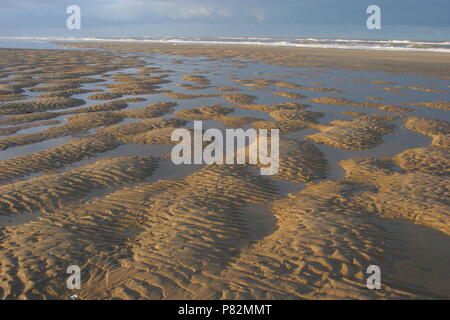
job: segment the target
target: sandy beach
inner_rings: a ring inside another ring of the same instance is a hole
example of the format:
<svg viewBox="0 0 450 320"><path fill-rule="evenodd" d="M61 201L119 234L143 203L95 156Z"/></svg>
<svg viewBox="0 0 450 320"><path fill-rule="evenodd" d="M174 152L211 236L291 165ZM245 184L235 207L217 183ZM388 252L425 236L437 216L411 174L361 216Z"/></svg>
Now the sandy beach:
<svg viewBox="0 0 450 320"><path fill-rule="evenodd" d="M56 43L67 47L86 48L97 48L130 51L135 51L186 56L206 56L214 58L223 58L248 59L276 65L292 67L318 67L357 70L367 70L400 73L413 73L433 75L440 75L447 79L450 71L450 61L447 53L423 52L410 52L363 50L327 49L318 48L266 47L258 47L246 45L182 45L160 44L132 43L123 42L119 43L103 43L81 42L73 43L60 41Z"/></svg>
<svg viewBox="0 0 450 320"><path fill-rule="evenodd" d="M67 267L75 264L82 269L82 288L77 292L79 299L450 299L450 84L450 56L446 53L211 45L180 45L114 42L58 42L59 49L0 49L0 299L67 299L74 293L66 287ZM279 170L275 175L261 176L259 165L215 164L176 165L171 161L172 131L182 128L192 129L194 121L202 121L204 128L280 129ZM382 274L380 291L367 288L368 266L379 265Z"/></svg>

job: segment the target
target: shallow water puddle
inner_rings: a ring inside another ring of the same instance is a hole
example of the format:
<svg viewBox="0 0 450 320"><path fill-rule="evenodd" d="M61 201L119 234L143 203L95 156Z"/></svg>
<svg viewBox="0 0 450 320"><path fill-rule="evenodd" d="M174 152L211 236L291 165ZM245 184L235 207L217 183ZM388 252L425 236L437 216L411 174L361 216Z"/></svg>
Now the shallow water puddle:
<svg viewBox="0 0 450 320"><path fill-rule="evenodd" d="M389 242L393 249L397 250L397 255L392 259L381 265L383 281L387 284L406 289L408 291L420 292L438 299L445 299L448 295L448 289L450 285L450 279L447 275L449 270L450 258L448 251L450 244L450 240L448 236L436 230L415 224L410 221L374 218L374 223L383 227L391 237Z"/></svg>
<svg viewBox="0 0 450 320"><path fill-rule="evenodd" d="M432 142L430 137L403 129L404 118L421 116L449 120L448 111L407 105L401 102L449 101L450 95L446 82L433 79L420 79L411 75L391 75L378 72L326 70L315 68L288 68L247 61L178 56L146 53L128 53L129 58L135 55L140 59L135 66L97 74L89 77L107 80L102 82L81 84L81 89L110 91L107 86L121 83L114 75L140 74L138 78L152 77L162 74L168 74L164 79L171 82L160 84L153 94L127 94L118 99L144 97L145 101L131 102L121 111L144 107L157 102L177 102L172 111L158 116L156 120L177 118L176 113L183 110L218 104L234 109L228 116L249 117L271 121L275 120L269 113L242 108L228 96L201 97L193 98L196 94L221 95L229 92L215 89L219 87L231 87L240 89L233 93L255 96L254 104L276 105L282 103L295 102L307 105L291 107L324 114L310 128L322 128L336 120L352 120L358 117L341 113L350 111L368 114L398 115L399 119L391 122L395 125L395 132L382 135L383 143L366 150L347 150L310 142L322 152L328 163L327 179L336 181L344 178L344 171L338 163L343 160L363 157L372 158L390 158L406 150L427 146ZM448 282L441 278L450 263L447 252L450 245L448 237L441 233L406 221L382 219L375 216L367 218L367 226L376 225L383 230L375 240L385 241L396 253L381 260L382 276L386 283L394 287L438 297L448 297ZM174 165L169 156L174 145L124 144L116 143L109 150L69 164L51 172L60 174L92 164L103 159L139 156L159 157L157 170L147 177L87 191L75 203L81 205L94 198L103 198L115 191L138 185L139 195L142 182L152 193L153 181L186 179L206 165ZM238 248L243 253L253 245L275 233L280 225L272 211L272 198L262 198L263 204L252 204L216 212L230 214L242 227L243 233L236 233ZM37 143L9 148L0 152L1 161L44 150L63 144L77 137L96 134L104 125L75 135L47 140ZM322 97L343 98L360 103L372 102L412 108L413 112L396 114L360 106L332 105L313 103L308 100ZM267 190L274 186L276 193L274 200L286 199L291 194L303 191L309 184L286 181L278 181L266 176L269 181ZM7 226L18 227L39 218L42 213L34 212L15 216L0 216L0 228ZM115 100L95 100L87 98L94 92L72 95L85 101L85 105L49 112L68 112L53 119L62 120L57 126L67 123L64 119L70 117L76 109ZM301 142L306 140L306 136L318 133L316 129L304 129L281 136ZM216 128L223 132L227 129L222 121L210 119L202 122L203 129ZM199 211L186 214L186 220L209 222L209 212L203 213ZM204 88L194 91L199 84L182 78L187 75L195 75L198 83L203 75L209 82ZM184 194L186 207L172 208L179 217L189 210L189 189ZM17 134L38 132L54 126L39 126L18 131ZM134 124L144 119L120 118L114 125ZM410 89L418 85L446 91L438 93ZM120 230L120 235L134 237L139 233L130 226L130 230ZM194 240L178 235L186 247L198 245ZM207 204L210 199L219 203L220 195L210 196L211 187L203 200ZM111 210L110 214L113 221L122 219L123 212ZM196 176L190 182L209 186L208 182ZM183 94L185 99L179 99L166 95L167 91ZM27 179L37 176L45 176L49 172L39 172L21 177ZM242 181L257 189L256 180L239 180L238 176L235 181ZM328 250L327 244L335 240L324 237L321 249ZM193 128L193 120L191 115L186 124L177 127ZM244 189L243 196L257 197L250 190ZM98 239L99 248L109 248L108 243L103 243ZM32 98L42 92L25 91ZM252 176L259 175L259 169L250 168ZM101 254L107 256L114 253L105 249ZM213 186L217 187L222 182L213 180ZM161 72L154 72L147 68L159 68ZM316 179L312 182L327 182L325 179ZM286 180L299 181L287 175ZM252 124L245 124L242 128L250 128ZM191 279L192 274L186 272L187 278ZM106 234L118 237L118 233ZM212 180L221 174L215 173ZM178 186L169 184L170 189ZM142 227L151 229L154 225ZM278 92L285 96L273 95ZM436 289L430 293L429 287ZM241 196L237 191L234 197ZM351 224L359 219L353 218ZM0 80L9 80L11 76ZM73 223L76 229L76 217ZM298 236L301 242L301 231Z"/></svg>
<svg viewBox="0 0 450 320"><path fill-rule="evenodd" d="M62 137L53 139L49 139L44 141L32 144L26 145L21 146L11 147L5 150L0 151L0 161L6 160L25 155L41 151L57 146L61 145L73 139L74 138L70 136L65 136L67 137Z"/></svg>

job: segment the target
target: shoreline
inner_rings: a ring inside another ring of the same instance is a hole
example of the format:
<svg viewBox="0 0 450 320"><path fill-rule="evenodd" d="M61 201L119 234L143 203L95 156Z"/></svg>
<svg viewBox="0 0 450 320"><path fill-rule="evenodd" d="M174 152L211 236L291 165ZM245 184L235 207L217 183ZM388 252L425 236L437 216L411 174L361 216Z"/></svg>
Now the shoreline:
<svg viewBox="0 0 450 320"><path fill-rule="evenodd" d="M427 52L415 52L368 50L285 47L270 47L247 45L187 45L136 43L123 43L109 42L97 43L81 42L77 43L71 42L51 42L55 44L75 48L94 48L112 50L140 52L147 52L185 56L206 56L216 58L252 59L259 62L286 67L315 67L350 70L363 70L380 71L389 73L418 74L439 76L450 80L450 55L445 53Z"/></svg>
<svg viewBox="0 0 450 320"><path fill-rule="evenodd" d="M185 57L139 52L133 46L130 51L39 49L0 49L0 210L0 257L1 299L66 299L73 294L66 286L66 267L75 263L84 271L79 299L448 299L446 272L449 265L450 232L448 194L450 124L447 120L450 109L450 90L447 81L407 75L311 68L285 68L246 60L224 59L220 56L252 54L273 63L285 63L279 50L250 50L246 48L204 51L212 58L195 57L201 48L170 46L140 50L181 50ZM280 129L279 170L275 176L260 176L261 165L176 165L172 157L174 129L195 129L195 121L202 121L202 129ZM382 291L367 288L366 267L376 265L382 272ZM319 61L316 53L297 63ZM330 63L339 59L329 53Z"/></svg>

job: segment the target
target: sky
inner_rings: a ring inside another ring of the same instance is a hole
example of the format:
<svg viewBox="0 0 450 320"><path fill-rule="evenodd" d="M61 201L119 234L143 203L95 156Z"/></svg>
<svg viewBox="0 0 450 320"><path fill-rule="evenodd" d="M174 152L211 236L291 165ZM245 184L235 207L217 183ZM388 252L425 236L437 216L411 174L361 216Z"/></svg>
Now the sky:
<svg viewBox="0 0 450 320"><path fill-rule="evenodd" d="M143 36L158 37L215 37L219 36L236 37L303 37L362 39L394 39L450 41L450 0L280 0L68 0L0 0L0 36L46 36L93 37L139 37ZM366 26L367 15L366 10L369 5L378 5L381 9L382 30L369 30ZM78 5L81 10L81 30L69 30L66 26L67 17L66 8L70 5Z"/></svg>

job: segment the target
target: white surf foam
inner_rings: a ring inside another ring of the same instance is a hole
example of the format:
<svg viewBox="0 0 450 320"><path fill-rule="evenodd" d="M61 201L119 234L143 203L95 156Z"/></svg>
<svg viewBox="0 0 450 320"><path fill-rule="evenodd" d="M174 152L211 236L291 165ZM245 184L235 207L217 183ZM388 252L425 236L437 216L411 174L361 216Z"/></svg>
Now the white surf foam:
<svg viewBox="0 0 450 320"><path fill-rule="evenodd" d="M65 41L88 42L132 42L155 43L165 43L177 45L190 45L194 44L201 45L242 45L282 47L295 47L314 48L337 49L374 50L399 51L436 52L446 53L450 53L450 42L415 41L407 40L372 40L350 39L290 38L285 39L262 37L229 37L207 38L202 39L198 38L152 38L148 37L136 38L130 37L126 38L92 37L0 37L0 39L28 40L37 41Z"/></svg>

